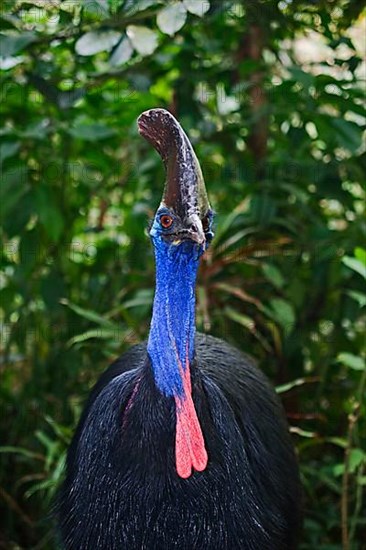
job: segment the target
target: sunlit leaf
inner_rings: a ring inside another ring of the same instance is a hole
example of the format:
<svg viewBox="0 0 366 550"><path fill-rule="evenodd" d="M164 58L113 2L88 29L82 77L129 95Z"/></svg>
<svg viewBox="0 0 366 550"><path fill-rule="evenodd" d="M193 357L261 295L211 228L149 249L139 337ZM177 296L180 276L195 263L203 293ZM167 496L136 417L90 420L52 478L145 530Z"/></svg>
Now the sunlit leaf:
<svg viewBox="0 0 366 550"><path fill-rule="evenodd" d="M365 264L361 261L359 259L347 256L342 257L342 262L349 268L360 275L365 279L366 279L366 268Z"/></svg>
<svg viewBox="0 0 366 550"><path fill-rule="evenodd" d="M310 382L305 378L300 378L287 383L282 385L276 386L276 391L279 395L280 394L284 393L296 387L302 386ZM315 380L311 380L312 383Z"/></svg>
<svg viewBox="0 0 366 550"><path fill-rule="evenodd" d="M14 35L9 36L2 34L0 36L0 56L4 58L11 57L30 44L36 40L36 34L33 32L25 32L18 35L12 36Z"/></svg>
<svg viewBox="0 0 366 550"><path fill-rule="evenodd" d="M144 56L150 55L154 52L158 45L158 37L156 32L144 26L129 25L127 28L127 34L133 46L138 53Z"/></svg>
<svg viewBox="0 0 366 550"><path fill-rule="evenodd" d="M210 2L207 0L183 0L183 3L186 9L191 13L195 15L197 15L201 17L210 9Z"/></svg>
<svg viewBox="0 0 366 550"><path fill-rule="evenodd" d="M111 30L106 31L91 31L85 34L79 38L75 45L76 53L82 56L89 56L104 51L109 51L117 44L121 37L121 33Z"/></svg>
<svg viewBox="0 0 366 550"><path fill-rule="evenodd" d="M172 36L179 30L183 27L186 20L187 14L186 8L182 2L178 2L167 6L160 11L157 17L157 24L161 31L166 34Z"/></svg>
<svg viewBox="0 0 366 550"><path fill-rule="evenodd" d="M347 352L341 352L343 353L339 353L337 357L337 361L344 364L348 367L352 369L357 371L361 371L365 369L366 368L365 363L365 359L363 359L363 358Z"/></svg>
<svg viewBox="0 0 366 550"><path fill-rule="evenodd" d="M357 260L359 260L366 268L366 249L360 247L356 247L354 251L355 256Z"/></svg>
<svg viewBox="0 0 366 550"><path fill-rule="evenodd" d="M123 64L128 61L131 57L133 53L133 48L130 41L127 37L124 37L113 51L113 52L110 58L110 64L113 66L119 66Z"/></svg>
<svg viewBox="0 0 366 550"><path fill-rule="evenodd" d="M366 304L366 294L358 291L353 291L351 290L346 293L351 297L356 301L357 301L359 305L361 308L365 306Z"/></svg>

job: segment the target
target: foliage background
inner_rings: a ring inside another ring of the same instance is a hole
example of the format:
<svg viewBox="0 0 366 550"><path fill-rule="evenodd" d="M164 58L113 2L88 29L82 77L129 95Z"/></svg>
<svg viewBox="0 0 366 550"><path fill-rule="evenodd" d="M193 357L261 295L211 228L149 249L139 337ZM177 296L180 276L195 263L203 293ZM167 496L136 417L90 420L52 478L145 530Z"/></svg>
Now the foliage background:
<svg viewBox="0 0 366 550"><path fill-rule="evenodd" d="M2 129L0 138L2 174L1 197L2 230L1 319L1 387L0 548L55 548L48 509L61 475L67 445L88 390L112 358L147 335L154 287L154 263L145 228L160 199L164 175L161 160L137 134L136 118L143 110L158 106L168 108L178 117L189 134L201 160L209 194L217 214L216 237L199 274L197 322L200 329L222 337L255 356L282 396L299 456L305 492L305 524L302 549L361 549L366 539L365 466L365 278L366 264L364 211L366 158L362 136L365 126L364 2L354 1L204 1L160 2L156 0L13 0L1 4Z"/></svg>

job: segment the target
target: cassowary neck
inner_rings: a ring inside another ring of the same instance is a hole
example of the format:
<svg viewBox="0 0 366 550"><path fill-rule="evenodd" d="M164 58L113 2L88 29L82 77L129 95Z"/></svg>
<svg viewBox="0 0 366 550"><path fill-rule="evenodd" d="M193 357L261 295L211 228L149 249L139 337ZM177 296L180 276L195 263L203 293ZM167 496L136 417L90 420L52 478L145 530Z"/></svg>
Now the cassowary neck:
<svg viewBox="0 0 366 550"><path fill-rule="evenodd" d="M156 385L166 396L182 396L184 392L183 376L192 360L194 352L195 324L195 287L199 258L195 248L190 242L176 246L161 242L155 243L156 273L156 286L151 327L148 343L148 352L151 359Z"/></svg>
<svg viewBox="0 0 366 550"><path fill-rule="evenodd" d="M151 326L147 348L151 361L156 385L164 395L174 397L176 412L176 431L175 446L176 468L178 475L183 478L188 478L194 470L201 471L206 468L208 459L201 427L196 412L192 396L190 368L194 353L195 323L195 285L200 255L195 244L187 242L182 243L176 246L158 239L154 240L156 261L156 287Z"/></svg>

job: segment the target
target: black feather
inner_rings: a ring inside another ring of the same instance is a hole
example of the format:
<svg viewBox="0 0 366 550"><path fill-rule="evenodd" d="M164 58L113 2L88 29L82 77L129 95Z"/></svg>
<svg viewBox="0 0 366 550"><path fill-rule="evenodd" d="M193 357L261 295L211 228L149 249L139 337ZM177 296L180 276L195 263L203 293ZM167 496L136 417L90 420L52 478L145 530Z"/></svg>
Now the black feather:
<svg viewBox="0 0 366 550"><path fill-rule="evenodd" d="M171 550L292 550L296 548L301 524L301 493L297 464L282 407L271 385L250 359L219 339L197 334L195 359L191 367L194 402L204 435L209 458L208 468L184 480L176 474L174 454L175 426L176 420L174 398L163 396L156 387L146 349L146 343L135 346L109 367L95 386L82 416L68 455L66 479L59 497L58 510L60 537L66 550ZM130 399L137 383L138 387L131 404Z"/></svg>

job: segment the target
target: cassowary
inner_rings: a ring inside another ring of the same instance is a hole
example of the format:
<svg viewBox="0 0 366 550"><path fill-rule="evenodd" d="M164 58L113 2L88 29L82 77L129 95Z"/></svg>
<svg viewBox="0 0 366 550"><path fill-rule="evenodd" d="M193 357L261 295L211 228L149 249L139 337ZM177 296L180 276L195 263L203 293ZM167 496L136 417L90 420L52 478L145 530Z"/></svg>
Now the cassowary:
<svg viewBox="0 0 366 550"><path fill-rule="evenodd" d="M284 550L296 548L301 520L301 494L298 469L283 410L271 385L249 358L223 341L195 332L195 284L200 258L212 239L213 213L209 204L199 163L188 138L175 118L164 109L153 109L142 114L138 120L139 131L156 149L163 159L166 170L166 182L162 201L152 222L150 232L156 258L156 287L150 331L148 341L135 346L113 363L101 377L92 391L68 453L66 477L60 492L58 509L59 531L62 548L70 550Z"/></svg>

